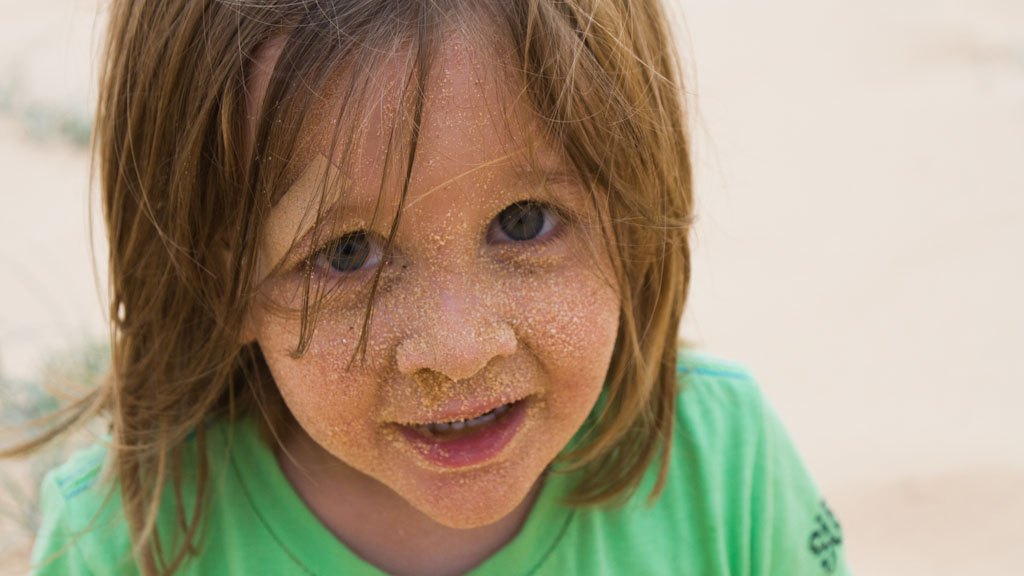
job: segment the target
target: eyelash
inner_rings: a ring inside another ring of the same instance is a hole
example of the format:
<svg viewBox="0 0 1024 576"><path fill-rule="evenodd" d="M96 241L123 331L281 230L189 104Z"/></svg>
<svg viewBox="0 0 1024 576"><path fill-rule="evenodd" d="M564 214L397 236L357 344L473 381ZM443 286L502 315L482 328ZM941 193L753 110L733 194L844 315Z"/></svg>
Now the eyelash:
<svg viewBox="0 0 1024 576"><path fill-rule="evenodd" d="M524 199L510 203L491 219L486 234L488 240L504 246L513 246L517 245L534 247L543 245L561 236L562 231L572 219L571 214L558 207L548 203L531 199ZM311 268L331 274L350 275L358 274L371 270L378 265L383 257L383 243L373 234L365 230L356 230L341 235L323 245L312 254L306 261ZM499 216L516 205L532 205L542 209L545 217L541 230L535 237L520 241L509 238L506 232L504 240L494 240L495 229L500 231ZM366 259L358 268L350 270L339 270L333 267L329 254L340 248L346 239L360 234L370 241L369 253Z"/></svg>

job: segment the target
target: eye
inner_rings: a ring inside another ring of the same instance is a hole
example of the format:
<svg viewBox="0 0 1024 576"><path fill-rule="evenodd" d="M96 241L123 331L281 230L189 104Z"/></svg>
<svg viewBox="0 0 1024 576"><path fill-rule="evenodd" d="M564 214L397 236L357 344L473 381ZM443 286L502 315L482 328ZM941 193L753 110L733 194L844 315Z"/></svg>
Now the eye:
<svg viewBox="0 0 1024 576"><path fill-rule="evenodd" d="M319 266L343 273L353 272L376 265L380 260L380 251L376 244L366 231L357 231L346 234L331 242L316 254L315 261Z"/></svg>
<svg viewBox="0 0 1024 576"><path fill-rule="evenodd" d="M557 222L557 218L551 210L542 204L532 201L524 201L511 204L499 213L492 224L489 234L492 241L500 241L507 239L516 242L524 242L548 235L554 228Z"/></svg>

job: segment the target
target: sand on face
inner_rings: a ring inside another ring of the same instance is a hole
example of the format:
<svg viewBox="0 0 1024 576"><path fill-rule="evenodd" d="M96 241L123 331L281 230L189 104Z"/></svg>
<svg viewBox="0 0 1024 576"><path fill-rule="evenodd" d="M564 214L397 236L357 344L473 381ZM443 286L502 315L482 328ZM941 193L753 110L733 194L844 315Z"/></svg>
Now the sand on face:
<svg viewBox="0 0 1024 576"><path fill-rule="evenodd" d="M1024 344L1024 256L1024 178L1018 164L1024 156L1024 5L1013 0L948 3L873 0L836 6L808 0L742 4L687 0L677 5L686 17L699 121L695 131L699 208L693 294L683 333L709 351L751 364L842 522L852 565L862 574L1015 574L1024 558L1016 545L1024 534L1024 497L1016 489L1024 479L1024 425L1016 413L1022 403L1020 350ZM40 139L26 118L32 101L55 114L67 107L88 110L93 2L6 5L0 24L0 233L0 366L4 373L32 377L47 351L104 334L87 248L87 156L61 136ZM99 234L96 254L106 253ZM2 474L18 465L4 461ZM1 532L4 546L15 541Z"/></svg>

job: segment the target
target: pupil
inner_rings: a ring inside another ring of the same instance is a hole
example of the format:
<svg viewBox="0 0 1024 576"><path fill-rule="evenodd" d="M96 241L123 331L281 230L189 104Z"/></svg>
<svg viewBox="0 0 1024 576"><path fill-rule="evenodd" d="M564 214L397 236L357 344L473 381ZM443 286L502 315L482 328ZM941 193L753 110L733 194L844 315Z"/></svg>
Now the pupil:
<svg viewBox="0 0 1024 576"><path fill-rule="evenodd" d="M503 232L510 238L516 241L525 241L535 238L543 228L544 222L544 212L541 206L532 202L517 202L504 209L498 216L498 222Z"/></svg>
<svg viewBox="0 0 1024 576"><path fill-rule="evenodd" d="M365 233L361 232L356 232L344 236L340 239L331 256L331 266L336 270L345 272L357 270L363 266L369 255L369 243Z"/></svg>

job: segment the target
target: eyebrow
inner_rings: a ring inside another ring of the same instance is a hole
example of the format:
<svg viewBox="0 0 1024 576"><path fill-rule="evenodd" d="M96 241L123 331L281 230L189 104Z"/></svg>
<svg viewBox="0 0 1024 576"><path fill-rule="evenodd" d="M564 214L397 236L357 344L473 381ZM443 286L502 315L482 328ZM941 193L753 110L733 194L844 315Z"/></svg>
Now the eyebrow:
<svg viewBox="0 0 1024 576"><path fill-rule="evenodd" d="M438 190L482 169L499 164L499 163L512 157L511 153L506 155L489 161L462 172L435 186L430 189L418 198L408 203L405 208L410 208L422 200L426 198Z"/></svg>
<svg viewBox="0 0 1024 576"><path fill-rule="evenodd" d="M419 197L407 204L405 208L410 208L435 192L453 183L478 171L486 168L500 165L508 160L513 176L517 181L534 185L552 184L575 185L583 184L575 172L562 167L552 168L519 162L514 160L518 154L516 151L491 160L464 171L432 187Z"/></svg>
<svg viewBox="0 0 1024 576"><path fill-rule="evenodd" d="M407 203L404 208L409 209L439 190L484 169L506 164L511 176L516 182L531 186L542 186L547 184L558 185L579 186L583 184L577 172L563 165L546 166L541 162L531 162L521 161L518 157L521 150L498 157L459 173L432 187L416 199ZM341 167L321 149L310 163L302 170L302 174L317 164L323 167L323 162L327 162L327 170L333 172L341 186L351 189L351 181L345 176ZM360 211L376 205L378 198L366 202L357 200L353 201L352 195L345 194L343 198L333 202L327 212L338 214L347 211ZM281 198L289 195L297 187L301 185L303 179L301 174L284 193Z"/></svg>

